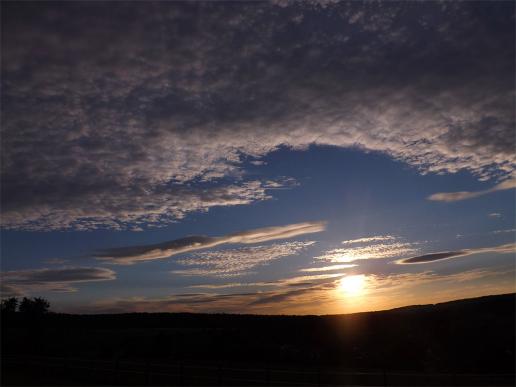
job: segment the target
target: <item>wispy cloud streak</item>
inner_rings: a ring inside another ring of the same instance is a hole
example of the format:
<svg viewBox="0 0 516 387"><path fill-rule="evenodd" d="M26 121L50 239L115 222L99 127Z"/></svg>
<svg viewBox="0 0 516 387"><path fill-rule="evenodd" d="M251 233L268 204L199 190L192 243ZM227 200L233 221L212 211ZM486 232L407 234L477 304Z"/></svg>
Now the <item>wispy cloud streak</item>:
<svg viewBox="0 0 516 387"><path fill-rule="evenodd" d="M71 292L77 290L71 285L79 283L107 281L116 279L116 273L111 269L99 267L62 267L64 268L50 269L46 268L42 269L24 270L3 272L0 276L2 280L3 289L8 293L25 294L34 291L44 291Z"/></svg>
<svg viewBox="0 0 516 387"><path fill-rule="evenodd" d="M396 261L401 264L420 264L460 257L484 253L496 253L501 254L512 253L516 253L516 243L507 244L496 246L471 249L465 249L461 250L432 253L416 256Z"/></svg>
<svg viewBox="0 0 516 387"><path fill-rule="evenodd" d="M363 244L378 242L392 241L396 239L396 237L388 235L384 236L377 236L367 237L349 240L347 240L340 242L344 245Z"/></svg>
<svg viewBox="0 0 516 387"><path fill-rule="evenodd" d="M495 192L505 190L516 188L516 179L510 179L499 184L490 189L479 191L461 191L457 192L437 193L433 194L428 197L428 200L434 201L438 201L451 202L464 200L474 198Z"/></svg>
<svg viewBox="0 0 516 387"><path fill-rule="evenodd" d="M345 269L356 267L358 265L352 264L335 264L337 265L333 265L318 267L314 267L301 269L300 272L320 272L335 271L339 271Z"/></svg>
<svg viewBox="0 0 516 387"><path fill-rule="evenodd" d="M133 264L139 262L166 258L174 255L217 246L225 244L251 244L258 243L280 239L286 239L307 234L317 233L325 230L326 223L322 221L291 224L283 226L269 227L256 229L234 233L219 237L197 236L191 236L157 244L140 246L135 246L116 248L100 251L94 255L99 259L114 264Z"/></svg>

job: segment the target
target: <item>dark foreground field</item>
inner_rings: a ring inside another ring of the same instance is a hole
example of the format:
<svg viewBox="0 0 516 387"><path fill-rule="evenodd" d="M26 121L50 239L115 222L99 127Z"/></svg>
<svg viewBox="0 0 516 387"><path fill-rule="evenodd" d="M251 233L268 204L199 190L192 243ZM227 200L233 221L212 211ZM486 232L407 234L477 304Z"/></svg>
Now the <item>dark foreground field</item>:
<svg viewBox="0 0 516 387"><path fill-rule="evenodd" d="M172 314L74 315L52 314L29 318L19 313L2 315L2 385L315 385L366 385L375 386L398 385L515 385L515 294L509 294L377 312L329 316L283 316Z"/></svg>

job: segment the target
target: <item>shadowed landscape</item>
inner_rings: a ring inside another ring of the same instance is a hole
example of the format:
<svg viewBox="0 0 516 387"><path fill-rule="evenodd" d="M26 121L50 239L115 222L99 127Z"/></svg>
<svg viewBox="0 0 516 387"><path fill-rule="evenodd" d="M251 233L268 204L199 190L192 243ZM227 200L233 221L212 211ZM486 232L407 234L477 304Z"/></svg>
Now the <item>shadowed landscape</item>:
<svg viewBox="0 0 516 387"><path fill-rule="evenodd" d="M448 302L434 305L413 306L384 311L339 315L315 316L278 316L176 313L140 313L101 315L77 315L48 313L37 316L19 312L2 314L2 385L85 385L129 384L139 385L513 385L515 368L515 293Z"/></svg>

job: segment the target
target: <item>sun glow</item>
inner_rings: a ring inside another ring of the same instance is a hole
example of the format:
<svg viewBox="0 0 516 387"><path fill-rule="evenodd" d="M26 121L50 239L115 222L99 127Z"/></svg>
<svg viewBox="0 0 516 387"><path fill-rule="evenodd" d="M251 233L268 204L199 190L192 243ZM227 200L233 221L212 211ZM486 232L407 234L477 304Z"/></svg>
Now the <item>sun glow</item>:
<svg viewBox="0 0 516 387"><path fill-rule="evenodd" d="M341 279L338 288L341 294L354 297L362 295L364 293L365 283L365 275L353 275L351 276L347 276Z"/></svg>

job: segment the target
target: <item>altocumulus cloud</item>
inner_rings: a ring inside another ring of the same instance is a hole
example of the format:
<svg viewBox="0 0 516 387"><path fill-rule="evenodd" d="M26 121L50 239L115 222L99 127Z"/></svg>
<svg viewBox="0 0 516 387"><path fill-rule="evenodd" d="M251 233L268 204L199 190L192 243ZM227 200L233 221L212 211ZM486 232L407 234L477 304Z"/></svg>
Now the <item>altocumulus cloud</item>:
<svg viewBox="0 0 516 387"><path fill-rule="evenodd" d="M323 255L314 258L317 260L334 263L347 263L361 260L382 259L399 257L412 254L418 251L416 243L401 242L399 237L391 236L373 236L350 240L340 242L347 247L342 248L338 248L326 251Z"/></svg>
<svg viewBox="0 0 516 387"><path fill-rule="evenodd" d="M466 256L475 254L488 253L497 253L501 254L512 253L516 253L516 243L511 243L502 245L490 247L485 247L470 249L465 249L461 250L432 253L416 256L396 261L397 263L404 264L420 264L443 260L453 258Z"/></svg>
<svg viewBox="0 0 516 387"><path fill-rule="evenodd" d="M513 3L425 3L293 2L227 4L214 2L114 3L31 4L10 2L2 5L2 87L1 198L3 227L16 229L119 228L171 222L193 211L206 211L215 206L246 204L271 198L267 190L277 185L247 179L243 161L260 164L260 158L281 146L302 150L310 145L358 146L364 149L382 151L425 172L454 172L465 168L483 179L505 179L513 173L516 162L513 104L514 68Z"/></svg>
<svg viewBox="0 0 516 387"><path fill-rule="evenodd" d="M237 276L251 273L249 272L258 267L269 263L280 258L297 254L316 242L311 241L293 242L278 243L266 246L255 246L211 252L205 252L194 254L192 256L176 261L180 264L186 266L194 266L194 268L173 271L174 274L202 276L218 276L222 277Z"/></svg>
<svg viewBox="0 0 516 387"><path fill-rule="evenodd" d="M46 268L42 269L38 269L2 272L0 276L2 280L2 295L14 295L30 293L33 291L51 291L68 292L77 290L72 285L78 283L92 282L112 280L116 279L116 273L111 269L99 267L62 267L64 268L50 269Z"/></svg>
<svg viewBox="0 0 516 387"><path fill-rule="evenodd" d="M326 223L322 221L308 222L279 226L262 228L233 233L219 237L197 236L191 236L183 238L152 245L121 247L101 251L96 254L97 258L113 264L133 264L138 262L166 258L174 255L217 246L224 244L251 244L264 242L273 240L290 238L302 235L320 232L325 230ZM246 253L251 253L255 250L251 249L247 251L241 251L242 256ZM220 255L225 253L216 253ZM300 247L303 242L300 242Z"/></svg>

